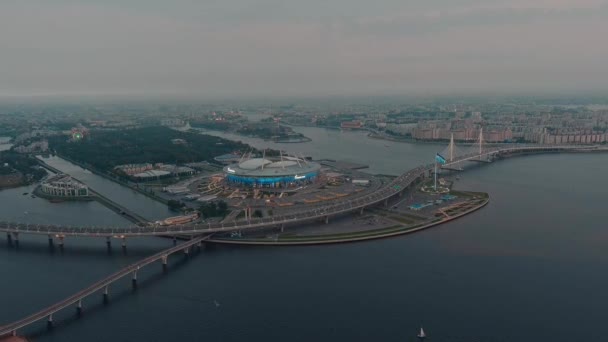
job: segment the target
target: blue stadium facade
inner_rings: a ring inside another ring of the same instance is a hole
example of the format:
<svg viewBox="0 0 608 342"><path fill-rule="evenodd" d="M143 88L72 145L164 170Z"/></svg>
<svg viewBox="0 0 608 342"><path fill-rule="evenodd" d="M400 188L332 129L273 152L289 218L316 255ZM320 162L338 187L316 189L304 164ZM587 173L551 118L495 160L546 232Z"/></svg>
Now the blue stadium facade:
<svg viewBox="0 0 608 342"><path fill-rule="evenodd" d="M275 161L260 158L250 159L240 163L230 165L224 168L225 178L228 183L242 186L275 188L276 187L289 187L307 184L312 182L318 177L321 166L317 163L307 161L297 158L292 157L285 160Z"/></svg>

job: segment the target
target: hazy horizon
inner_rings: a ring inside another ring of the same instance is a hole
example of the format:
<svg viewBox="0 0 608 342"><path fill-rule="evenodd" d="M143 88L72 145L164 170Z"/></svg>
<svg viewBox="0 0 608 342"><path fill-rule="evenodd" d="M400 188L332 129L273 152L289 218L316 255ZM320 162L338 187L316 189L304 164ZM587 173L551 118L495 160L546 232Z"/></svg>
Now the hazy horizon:
<svg viewBox="0 0 608 342"><path fill-rule="evenodd" d="M601 43L602 32L608 32L608 0L515 0L506 2L494 0L447 0L428 2L390 0L373 3L357 0L295 2L274 0L258 1L254 4L241 0L231 2L182 0L167 2L157 0L135 1L58 0L52 3L28 0L8 0L0 4L0 43L3 49L0 71L0 98L86 96L160 96L182 98L294 98L342 96L423 96L493 94L599 94L608 91L608 68L603 64L608 55L608 46Z"/></svg>

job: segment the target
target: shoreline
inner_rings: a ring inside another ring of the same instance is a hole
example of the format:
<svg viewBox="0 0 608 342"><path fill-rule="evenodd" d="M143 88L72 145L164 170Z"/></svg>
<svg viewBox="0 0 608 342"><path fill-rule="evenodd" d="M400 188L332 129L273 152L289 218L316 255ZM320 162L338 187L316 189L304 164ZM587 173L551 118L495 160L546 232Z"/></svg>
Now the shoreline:
<svg viewBox="0 0 608 342"><path fill-rule="evenodd" d="M424 224L421 226L417 226L406 228L396 228L383 233L378 231L384 231L388 228L356 233L352 233L353 237L333 238L330 237L325 239L321 236L317 236L307 239L304 237L298 241L267 241L267 239L242 239L238 240L232 239L218 239L210 238L208 242L220 244L245 245L280 246L298 246L313 245L332 244L358 242L386 238L413 233L446 223L467 215L476 211L486 206L489 202L490 198L489 194L485 194L487 195L482 202L465 211L450 217Z"/></svg>
<svg viewBox="0 0 608 342"><path fill-rule="evenodd" d="M89 196L85 199L56 197L54 196L49 198L43 194L43 196L39 196L40 191L36 191L39 189L39 185L31 192L40 197L50 201L53 199L64 201L77 201L86 202L95 201L113 211L120 216L128 220L137 225L140 224L145 224L149 222L148 220L138 214L135 213L128 208L122 206L92 189L87 185L89 192ZM64 172L51 166L42 160L37 158L36 158L39 164L46 169L59 174ZM76 164L77 165L84 168L82 165ZM75 180L81 181L73 177ZM68 158L67 160L71 162ZM118 183L119 185L123 184Z"/></svg>
<svg viewBox="0 0 608 342"><path fill-rule="evenodd" d="M138 187L134 187L123 181L115 178L111 176L105 172L90 166L88 166L84 163L75 160L59 153L55 153L55 157L56 156L69 162L93 173L108 180L132 190L137 192L150 198L158 202L163 204L167 204L167 201L162 198L149 193L145 191ZM58 170L58 172L63 173L62 171ZM47 165L49 164L43 163Z"/></svg>

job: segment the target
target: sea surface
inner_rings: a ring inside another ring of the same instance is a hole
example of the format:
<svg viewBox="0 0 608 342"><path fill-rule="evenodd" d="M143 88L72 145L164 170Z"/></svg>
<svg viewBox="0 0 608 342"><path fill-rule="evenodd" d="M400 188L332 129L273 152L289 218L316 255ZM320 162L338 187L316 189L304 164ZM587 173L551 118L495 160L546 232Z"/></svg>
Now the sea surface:
<svg viewBox="0 0 608 342"><path fill-rule="evenodd" d="M411 341L422 324L431 341L487 342L498 341L605 341L608 335L605 314L608 303L608 232L606 202L608 183L608 154L555 154L519 157L488 164L478 164L460 175L455 188L488 192L492 199L486 207L454 222L411 235L358 243L303 247L235 247L213 246L189 260L172 255L169 274L163 277L160 265L152 265L139 275L141 286L132 294L128 278L111 287L111 304L103 307L100 295L86 300L84 318L73 320L74 310L54 318L58 326L48 334L44 321L25 331L34 341ZM126 256L115 245L112 255L107 254L103 240L91 238L67 238L65 252L50 252L46 237L21 236L20 249L8 248L5 236L0 236L0 324L12 321L52 303L134 261L172 244L163 238L129 239ZM278 144L242 137L235 137L260 147L282 148L321 158L330 158L369 164L371 172L394 174L432 160L441 145L417 145L368 139L363 132L343 132L312 128L296 128L314 141L300 144ZM0 217L73 224L122 224L124 219L93 202L53 204L21 194L32 189L23 188L0 191Z"/></svg>

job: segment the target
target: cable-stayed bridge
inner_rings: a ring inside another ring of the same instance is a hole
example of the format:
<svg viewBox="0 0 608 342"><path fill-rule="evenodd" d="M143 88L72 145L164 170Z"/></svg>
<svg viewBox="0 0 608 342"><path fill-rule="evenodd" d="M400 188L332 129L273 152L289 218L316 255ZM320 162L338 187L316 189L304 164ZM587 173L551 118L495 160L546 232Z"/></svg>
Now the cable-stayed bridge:
<svg viewBox="0 0 608 342"><path fill-rule="evenodd" d="M431 174L435 165L430 163L407 171L374 192L355 197L330 202L326 205L313 208L306 206L302 206L301 210L284 215L247 220L239 220L230 222L166 226L155 225L122 227L68 226L49 224L33 224L13 222L0 222L0 231L8 234L7 239L18 241L19 234L29 234L48 235L50 239L54 237L61 239L68 236L87 236L91 237L120 238L144 236L161 236L194 235L278 227L295 224L307 221L320 220L327 222L331 216L362 210L367 207L380 203L386 203L394 196L400 196L419 179L427 177ZM441 168L448 169L462 170L461 165L467 161L488 162L496 158L525 153L548 153L563 152L604 151L608 150L607 146L575 145L525 145L519 144L492 146L483 143L481 134L479 141L468 147L463 148L456 146L452 138L450 143L441 153L447 161Z"/></svg>
<svg viewBox="0 0 608 342"><path fill-rule="evenodd" d="M165 270L168 256L182 251L186 256L195 245L200 248L203 242L216 232L227 232L231 231L281 227L286 224L292 224L321 219L328 223L329 217L355 211L361 211L365 208L381 203L388 204L389 199L395 196L402 196L405 191L416 186L419 180L429 177L437 165L432 162L407 171L373 193L363 195L357 198L333 202L325 206L316 208L303 207L302 211L287 215L253 220L236 221L232 224L221 223L167 226L126 227L122 228L104 227L88 227L26 224L20 223L0 222L0 232L6 232L9 241L14 238L18 244L19 234L42 234L59 237L63 241L64 236L81 236L104 237L123 237L123 246L126 236L161 236L191 235L192 239L139 261L120 270L61 301L19 320L0 327L0 337L16 334L18 330L46 318L48 328L53 327L53 314L71 306L75 306L77 314L82 314L82 299L102 291L104 303L108 301L109 285L131 274L133 289L137 284L137 273L141 268L160 260ZM442 167L451 168L467 161L490 161L498 157L507 157L512 155L532 153L581 152L608 151L607 146L571 145L560 146L550 145L516 145L484 146L482 136L480 136L479 143L463 149L457 147L452 138L449 145L440 153L445 156L446 162Z"/></svg>

